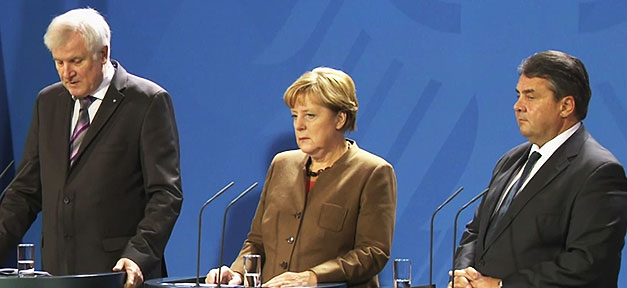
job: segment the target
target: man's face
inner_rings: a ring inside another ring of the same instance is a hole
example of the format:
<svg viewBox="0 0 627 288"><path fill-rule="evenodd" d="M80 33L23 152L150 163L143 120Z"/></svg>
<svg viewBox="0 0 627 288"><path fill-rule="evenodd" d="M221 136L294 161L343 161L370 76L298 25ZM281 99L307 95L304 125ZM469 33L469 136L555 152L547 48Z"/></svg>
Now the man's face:
<svg viewBox="0 0 627 288"><path fill-rule="evenodd" d="M528 78L524 75L521 75L516 88L518 99L514 105L514 109L521 134L534 144L541 146L552 139L564 130L564 107L563 103L566 97L556 101L554 94L549 88L549 81L538 77Z"/></svg>
<svg viewBox="0 0 627 288"><path fill-rule="evenodd" d="M93 55L87 48L83 39L79 33L73 33L64 45L51 50L60 79L65 88L74 96L78 98L83 98L94 93L102 81L103 77L103 66L107 60L108 46L99 51L94 59Z"/></svg>

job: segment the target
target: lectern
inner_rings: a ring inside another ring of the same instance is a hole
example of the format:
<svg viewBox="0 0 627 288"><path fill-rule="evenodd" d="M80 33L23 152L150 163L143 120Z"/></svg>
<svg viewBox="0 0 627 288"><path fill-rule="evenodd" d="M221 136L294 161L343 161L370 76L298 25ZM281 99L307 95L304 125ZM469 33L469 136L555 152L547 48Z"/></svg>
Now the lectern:
<svg viewBox="0 0 627 288"><path fill-rule="evenodd" d="M43 276L22 278L18 278L16 275L0 277L0 288L39 288L43 287L50 288L82 288L86 287L95 288L123 288L126 278L126 273L122 271L123 272L116 272L96 274L69 275L61 276Z"/></svg>
<svg viewBox="0 0 627 288"><path fill-rule="evenodd" d="M179 288L184 287L189 287L187 288L195 287L196 278L159 278L155 279L152 279L145 282L145 288L158 288L175 287ZM315 287L326 288L345 288L347 287L345 283L320 283ZM221 287L229 288L244 287L240 285L227 285L223 284ZM218 285L212 284L201 284L201 287L215 287ZM201 278L202 282L204 282L204 277Z"/></svg>

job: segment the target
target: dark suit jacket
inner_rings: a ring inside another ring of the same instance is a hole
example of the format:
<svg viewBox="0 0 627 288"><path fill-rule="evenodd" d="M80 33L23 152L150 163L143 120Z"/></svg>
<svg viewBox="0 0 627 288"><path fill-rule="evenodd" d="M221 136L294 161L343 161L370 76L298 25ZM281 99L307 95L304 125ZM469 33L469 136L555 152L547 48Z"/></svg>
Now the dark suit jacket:
<svg viewBox="0 0 627 288"><path fill-rule="evenodd" d="M71 119L74 102L68 91L59 83L44 88L38 96L22 159L15 182L7 189L0 207L0 252L5 253L13 249L34 220L38 212L42 211L42 268L55 275L109 272L120 257L127 257L136 262L147 279L161 276L164 249L179 213L182 203L178 135L170 95L156 84L128 73L117 62L112 61L116 70L109 88L81 146L74 167L69 167L69 144Z"/></svg>
<svg viewBox="0 0 627 288"><path fill-rule="evenodd" d="M359 148L356 143L330 168L324 171L309 192L305 193L305 166L308 156L300 150L283 152L276 155L268 172L259 204L247 238L239 255L231 266L234 271L244 274L242 256L246 254L261 254L263 261L262 277L264 282L286 271L299 272L310 270L316 274L319 282L347 282L348 286L378 287L378 273L383 269L389 258L393 235L396 206L396 179L392 166L383 159Z"/></svg>
<svg viewBox="0 0 627 288"><path fill-rule="evenodd" d="M616 287L621 260L621 250L624 244L627 204L627 182L623 168L613 155L593 139L582 125L548 160L515 198L504 217L495 229L495 240L485 243L486 229L491 215L502 192L508 184L512 176L525 162L532 144L526 143L512 149L499 160L494 170L488 193L479 206L474 218L467 226L456 255L456 268L474 267L484 275L503 279L503 287Z"/></svg>

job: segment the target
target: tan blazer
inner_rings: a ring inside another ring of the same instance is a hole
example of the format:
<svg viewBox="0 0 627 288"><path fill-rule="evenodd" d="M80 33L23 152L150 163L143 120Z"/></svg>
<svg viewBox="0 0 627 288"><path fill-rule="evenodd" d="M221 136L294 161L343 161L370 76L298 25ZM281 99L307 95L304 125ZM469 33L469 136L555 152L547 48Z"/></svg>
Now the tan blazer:
<svg viewBox="0 0 627 288"><path fill-rule="evenodd" d="M235 271L243 274L242 254L261 254L263 260L262 279L263 283L286 271L299 272L310 270L317 275L318 282L346 282L351 286L378 286L377 274L382 270L389 259L395 220L396 198L396 181L393 167L381 158L361 149L352 141L352 147L333 166L322 173L309 193L305 193L305 166L308 156L299 150L283 152L275 156L268 172L260 201L247 238L239 255L231 267Z"/></svg>

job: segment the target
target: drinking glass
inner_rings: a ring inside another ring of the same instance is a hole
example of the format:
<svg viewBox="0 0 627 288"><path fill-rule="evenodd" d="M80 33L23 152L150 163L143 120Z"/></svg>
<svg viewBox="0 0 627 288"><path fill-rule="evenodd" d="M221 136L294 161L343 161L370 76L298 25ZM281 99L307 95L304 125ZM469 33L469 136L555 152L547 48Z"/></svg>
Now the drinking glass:
<svg viewBox="0 0 627 288"><path fill-rule="evenodd" d="M34 275L34 269L35 257L34 244L23 243L25 244L19 244L17 250L17 259L18 277L28 277Z"/></svg>
<svg viewBox="0 0 627 288"><path fill-rule="evenodd" d="M261 287L261 268L262 264L261 260L261 256L256 254L251 254L249 255L244 255L245 283L244 282L245 287L254 287L256 288Z"/></svg>
<svg viewBox="0 0 627 288"><path fill-rule="evenodd" d="M394 259L393 267L394 285L395 288L411 288L411 261L408 259Z"/></svg>

